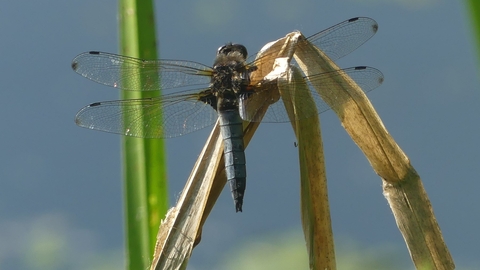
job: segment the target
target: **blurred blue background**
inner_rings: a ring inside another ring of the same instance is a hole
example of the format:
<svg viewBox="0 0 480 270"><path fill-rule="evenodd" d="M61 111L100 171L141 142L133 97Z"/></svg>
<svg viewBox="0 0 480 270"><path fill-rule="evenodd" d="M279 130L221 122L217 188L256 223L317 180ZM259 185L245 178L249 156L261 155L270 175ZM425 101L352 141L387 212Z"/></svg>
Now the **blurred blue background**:
<svg viewBox="0 0 480 270"><path fill-rule="evenodd" d="M76 111L91 102L118 99L117 90L94 83L75 74L70 67L71 59L83 51L96 50L118 53L117 1L76 1L44 1L7 1L0 10L0 72L0 122L3 128L0 143L0 269L122 269L124 240L119 136L79 128L72 122ZM461 1L434 0L356 1L352 0L332 1L297 0L256 1L204 0L200 1L156 1L158 41L161 58L190 60L211 65L218 47L229 41L245 44L252 54L265 44L297 29L308 36L351 17L368 16L379 22L379 32L364 45L338 62L341 67L367 65L380 69L385 75L385 83L369 95L387 129L407 155L422 179L447 244L459 269L480 269L479 205L480 145L478 141L480 113L479 74L467 10ZM299 172L295 138L289 124L262 124L246 151L247 158L248 182L243 213L235 213L229 190L225 189L205 225L201 244L194 251L189 269L255 269L230 260L233 254L244 255L243 264L248 258L261 257L265 266L277 260L261 252L279 253L280 239L293 239L300 251L298 259L306 267L307 257L302 240L299 205ZM328 112L321 115L334 235L338 249L361 255L359 261L367 261L367 251L384 260L389 256L400 269L413 269L405 244L382 193L381 182L362 153L342 128L334 113ZM171 203L175 202L209 133L207 129L167 141ZM289 240L280 243L294 247Z"/></svg>

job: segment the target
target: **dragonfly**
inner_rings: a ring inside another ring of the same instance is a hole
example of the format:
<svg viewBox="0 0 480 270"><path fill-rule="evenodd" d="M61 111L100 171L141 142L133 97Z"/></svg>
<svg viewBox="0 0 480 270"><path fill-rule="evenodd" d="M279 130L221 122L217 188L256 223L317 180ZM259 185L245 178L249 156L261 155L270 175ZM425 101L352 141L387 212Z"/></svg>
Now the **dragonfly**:
<svg viewBox="0 0 480 270"><path fill-rule="evenodd" d="M82 53L74 58L71 65L74 71L83 76L98 83L125 90L136 91L151 91L162 89L163 93L160 97L96 102L84 107L76 114L75 123L81 127L129 136L144 138L169 138L183 135L213 125L218 119L224 146L224 155L226 176L231 190L236 212L242 211L243 202L246 185L246 163L243 138L243 121L258 122L290 122L289 118L281 98L276 100L268 100L271 96L264 93L277 89L262 81L253 81L252 77L261 72L259 62L262 57L248 57L247 49L244 45L228 43L218 49L213 66L204 65L193 61L171 60L155 60L141 59L104 52L93 51ZM342 22L306 38L306 42L310 42L321 50L332 60L336 60L350 53L372 37L378 31L378 25L372 18L357 17ZM368 92L379 86L383 80L383 74L377 69L361 66L306 76L305 80L319 84L326 89L333 87L331 78L348 75L361 87L364 92ZM311 90L306 93L294 94L298 103L302 105L302 100L313 100L319 114L330 109L315 90ZM255 105L266 103L270 104L263 117L257 117ZM297 117L310 117L307 113ZM330 104L334 107L342 104Z"/></svg>

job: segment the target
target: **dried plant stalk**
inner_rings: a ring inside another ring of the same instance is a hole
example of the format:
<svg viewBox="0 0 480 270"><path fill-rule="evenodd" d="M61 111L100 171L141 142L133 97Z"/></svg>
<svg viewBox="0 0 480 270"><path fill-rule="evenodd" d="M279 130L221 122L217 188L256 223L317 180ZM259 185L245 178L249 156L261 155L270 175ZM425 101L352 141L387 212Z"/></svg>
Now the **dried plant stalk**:
<svg viewBox="0 0 480 270"><path fill-rule="evenodd" d="M331 106L333 99L342 99L342 106L332 107L347 132L363 152L378 175L382 178L384 194L391 208L399 228L405 240L413 261L418 269L454 269L454 262L443 239L440 229L434 215L430 202L419 177L409 160L387 131L367 97L354 81L345 75L341 80L335 81L334 96L319 92L327 103ZM306 41L302 35L298 41L295 52L295 58L306 75L333 71L340 69L326 55L317 48ZM317 91L322 89L322 86L313 84Z"/></svg>
<svg viewBox="0 0 480 270"><path fill-rule="evenodd" d="M292 125L296 135L298 143L300 168L301 212L302 224L309 257L310 269L327 269L336 270L333 231L332 232L328 195L326 173L318 113L313 100L308 101L303 98L298 100L295 94L309 92L308 87L300 72L293 66L286 75L285 83L279 83L279 89L291 120ZM311 117L299 119L297 111L308 113ZM312 112L306 110L313 110Z"/></svg>

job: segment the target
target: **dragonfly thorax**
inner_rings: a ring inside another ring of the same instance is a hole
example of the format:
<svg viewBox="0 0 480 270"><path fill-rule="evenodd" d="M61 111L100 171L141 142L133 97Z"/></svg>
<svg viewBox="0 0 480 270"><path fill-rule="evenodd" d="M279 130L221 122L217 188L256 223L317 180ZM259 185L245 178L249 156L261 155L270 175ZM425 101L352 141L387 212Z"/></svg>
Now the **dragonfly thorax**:
<svg viewBox="0 0 480 270"><path fill-rule="evenodd" d="M217 110L235 109L238 105L238 98L240 94L245 92L249 83L249 77L245 70L244 66L238 63L232 63L232 62L227 65L216 65L214 68L214 72L212 76L210 87L212 94L216 97L217 101Z"/></svg>
<svg viewBox="0 0 480 270"><path fill-rule="evenodd" d="M228 44L219 48L214 64L210 87L213 95L217 98L217 110L221 110L234 109L238 107L238 98L241 94L246 92L247 88L250 83L250 72L245 61L247 54L246 48L244 46L237 44Z"/></svg>

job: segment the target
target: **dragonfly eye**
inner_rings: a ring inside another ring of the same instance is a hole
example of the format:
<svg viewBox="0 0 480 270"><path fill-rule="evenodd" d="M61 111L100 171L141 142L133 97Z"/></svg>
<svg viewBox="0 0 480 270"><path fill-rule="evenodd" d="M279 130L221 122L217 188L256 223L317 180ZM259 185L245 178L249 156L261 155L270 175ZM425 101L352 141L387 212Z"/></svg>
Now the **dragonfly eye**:
<svg viewBox="0 0 480 270"><path fill-rule="evenodd" d="M225 51L226 49L227 51L227 47L229 44L228 44L224 45L218 48L217 53L217 55L222 54L226 54ZM230 42L230 44L230 46L231 44Z"/></svg>
<svg viewBox="0 0 480 270"><path fill-rule="evenodd" d="M222 55L227 55L233 52L238 52L246 59L248 55L246 47L240 44L236 44L228 43L226 45L219 47L218 52L217 50L217 55L224 54Z"/></svg>

